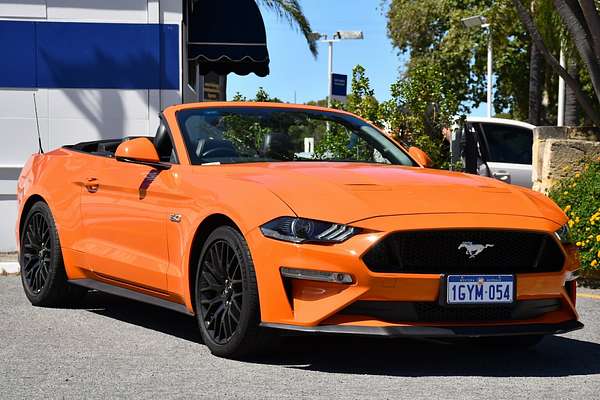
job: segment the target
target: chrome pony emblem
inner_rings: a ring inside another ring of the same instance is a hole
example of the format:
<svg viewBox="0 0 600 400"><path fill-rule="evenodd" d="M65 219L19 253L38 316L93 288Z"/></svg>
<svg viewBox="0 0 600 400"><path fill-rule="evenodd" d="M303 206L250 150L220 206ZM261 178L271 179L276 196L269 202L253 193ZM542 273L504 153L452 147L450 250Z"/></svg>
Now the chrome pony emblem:
<svg viewBox="0 0 600 400"><path fill-rule="evenodd" d="M472 242L470 242L464 241L466 242L462 242L458 247L458 250L464 249L466 254L467 255L468 255L470 259L474 258L484 251L485 249L489 248L494 247L494 244L476 244Z"/></svg>

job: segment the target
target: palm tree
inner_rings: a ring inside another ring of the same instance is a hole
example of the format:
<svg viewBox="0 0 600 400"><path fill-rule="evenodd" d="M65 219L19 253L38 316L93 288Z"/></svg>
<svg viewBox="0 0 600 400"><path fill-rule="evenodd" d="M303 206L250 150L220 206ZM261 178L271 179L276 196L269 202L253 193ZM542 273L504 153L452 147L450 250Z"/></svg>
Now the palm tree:
<svg viewBox="0 0 600 400"><path fill-rule="evenodd" d="M583 91L580 83L562 67L548 49L530 13L520 0L512 0L521 21L530 35L533 41L551 68L563 78L572 91L583 110L596 126L600 126L600 113L593 107L600 99L600 63L597 62L600 55L600 16L596 8L590 6L590 2L594 3L594 0L581 0L581 4L587 4L587 6L580 6L577 0L554 0L555 9L563 21L588 71L596 96L594 100L590 99Z"/></svg>
<svg viewBox="0 0 600 400"><path fill-rule="evenodd" d="M578 104L573 91L570 87L567 87L565 93L565 99L564 122L565 126L578 126L580 122L579 121L579 109ZM579 64L576 58L575 54L569 54L568 66L567 71L580 84L579 75Z"/></svg>
<svg viewBox="0 0 600 400"><path fill-rule="evenodd" d="M534 42L532 42L530 46L529 94L528 122L534 125L540 125L541 118L542 98L542 90L544 79L543 60L543 56ZM532 15L536 15L536 10L539 6L537 1L532 1L530 6Z"/></svg>
<svg viewBox="0 0 600 400"><path fill-rule="evenodd" d="M298 0L256 0L257 4L277 14L281 18L285 20L294 28L300 31L306 39L310 50L315 58L318 54L318 50L315 38L311 35L312 31L309 21L304 14Z"/></svg>
<svg viewBox="0 0 600 400"><path fill-rule="evenodd" d="M543 56L534 42L530 47L530 70L529 93L529 99L528 122L534 125L540 125L541 120L542 98L542 88L544 80L543 60Z"/></svg>

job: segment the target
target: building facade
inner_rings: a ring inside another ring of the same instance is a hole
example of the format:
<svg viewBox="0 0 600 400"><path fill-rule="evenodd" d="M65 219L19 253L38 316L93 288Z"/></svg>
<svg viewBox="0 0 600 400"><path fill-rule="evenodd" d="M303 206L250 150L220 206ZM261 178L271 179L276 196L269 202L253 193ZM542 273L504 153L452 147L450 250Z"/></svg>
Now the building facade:
<svg viewBox="0 0 600 400"><path fill-rule="evenodd" d="M254 0L52 0L0 0L0 47L4 50L3 59L0 63L0 134L4 136L4 146L0 147L0 252L14 251L16 247L14 233L17 209L16 198L16 183L20 170L30 155L38 151L38 125L43 149L47 151L64 145L90 140L139 135L152 136L158 126L158 113L171 104L204 100L224 100L226 75L242 65L249 68L247 72L268 73L268 57L262 19ZM256 43L226 45L238 39L223 24L233 7L245 7L258 14L253 33L262 31L261 61L242 53L256 51ZM255 60L249 66L246 60Z"/></svg>

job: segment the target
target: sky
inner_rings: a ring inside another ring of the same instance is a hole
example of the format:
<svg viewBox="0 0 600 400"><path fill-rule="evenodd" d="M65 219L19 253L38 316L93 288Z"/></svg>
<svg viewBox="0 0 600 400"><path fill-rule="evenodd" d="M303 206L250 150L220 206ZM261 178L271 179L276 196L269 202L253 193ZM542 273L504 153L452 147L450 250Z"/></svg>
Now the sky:
<svg viewBox="0 0 600 400"><path fill-rule="evenodd" d="M379 100L390 99L389 86L399 77L399 69L404 63L403 58L399 58L386 33L386 19L380 8L380 0L300 0L303 10L311 24L313 31L331 35L338 30L363 30L365 40L346 40L334 44L333 65L334 73L347 74L350 80L352 69L358 63L364 67ZM319 55L316 61L310 52L302 34L290 28L289 24L266 9L261 9L267 30L267 42L271 61L270 66L271 74L264 78L251 74L247 76L228 75L228 99L238 92L250 99L261 85L272 96L288 102L304 103L311 100L324 99L327 95L327 71L328 55L327 44L319 42Z"/></svg>
<svg viewBox="0 0 600 400"><path fill-rule="evenodd" d="M378 100L383 101L390 99L390 85L398 79L407 59L406 55L399 55L387 35L385 11L381 7L381 0L300 0L304 12L311 24L313 31L330 35L340 30L361 30L364 34L364 40L346 40L335 43L333 53L333 73L347 74L349 87L353 67L359 64L365 67L367 76ZM319 42L319 55L316 60L310 52L302 34L291 28L287 21L279 19L275 14L266 9L262 9L267 35L267 41L270 57L270 74L262 79L253 74L242 77L231 73L228 77L227 98L231 99L237 92L248 98L253 98L259 87L263 87L271 96L292 103L302 103L326 98L328 90L328 53L327 44ZM472 111L471 116L486 116L485 102Z"/></svg>

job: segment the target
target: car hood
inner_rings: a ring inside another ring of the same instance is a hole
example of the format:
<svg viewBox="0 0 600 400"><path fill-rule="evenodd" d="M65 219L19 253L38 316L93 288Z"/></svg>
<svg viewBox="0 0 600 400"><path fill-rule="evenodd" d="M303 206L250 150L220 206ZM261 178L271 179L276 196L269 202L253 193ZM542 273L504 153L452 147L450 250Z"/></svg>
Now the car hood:
<svg viewBox="0 0 600 400"><path fill-rule="evenodd" d="M379 216L418 214L474 213L527 216L549 219L560 224L564 223L564 214L554 203L540 194L495 180L467 174L422 168L356 163L288 162L284 163L264 163L249 165L226 166L224 170L230 179L251 181L265 186L289 206L298 216L341 223L346 223Z"/></svg>

